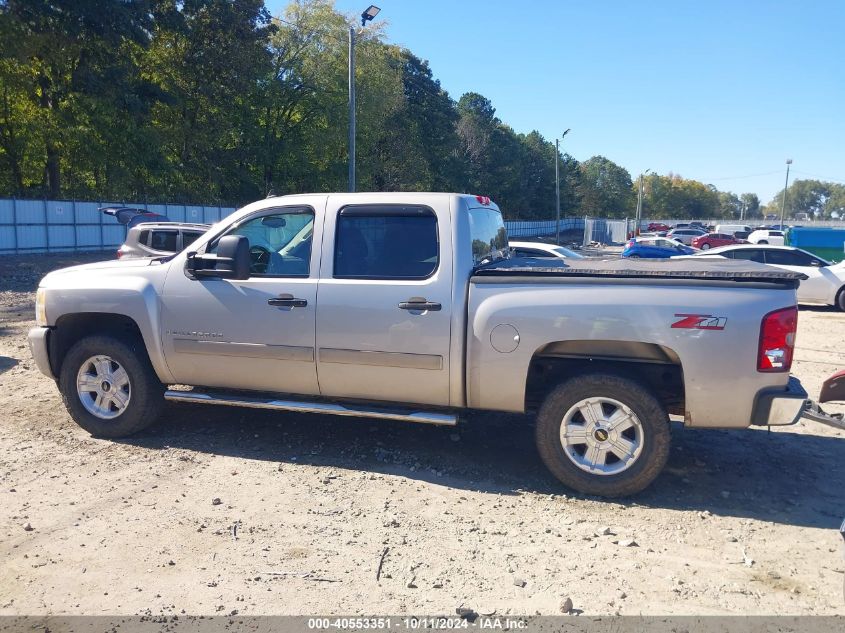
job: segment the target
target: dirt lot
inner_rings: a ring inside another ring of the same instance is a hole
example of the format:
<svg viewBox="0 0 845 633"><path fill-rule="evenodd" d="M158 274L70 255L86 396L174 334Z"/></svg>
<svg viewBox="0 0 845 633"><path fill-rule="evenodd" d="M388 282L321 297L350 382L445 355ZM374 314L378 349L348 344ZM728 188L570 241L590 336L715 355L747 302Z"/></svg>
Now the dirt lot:
<svg viewBox="0 0 845 633"><path fill-rule="evenodd" d="M172 614L451 613L462 604L483 613L556 614L566 596L586 614L844 614L842 542L836 530L845 512L845 433L807 422L786 429L730 432L676 429L669 467L652 488L629 503L609 502L566 493L539 465L530 428L520 417L476 415L456 429L174 404L158 426L126 441L93 440L68 418L53 383L37 372L26 347L26 331L32 324L34 287L44 271L87 258L81 257L0 258L0 556L0 614ZM813 395L826 376L845 365L845 314L812 307L801 311L795 372Z"/></svg>

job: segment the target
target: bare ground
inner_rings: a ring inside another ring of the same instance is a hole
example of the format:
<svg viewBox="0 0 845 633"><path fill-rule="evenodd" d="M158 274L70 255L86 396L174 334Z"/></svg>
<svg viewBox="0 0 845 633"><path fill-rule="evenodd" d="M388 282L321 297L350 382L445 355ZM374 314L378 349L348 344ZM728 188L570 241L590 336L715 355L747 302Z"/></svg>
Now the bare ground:
<svg viewBox="0 0 845 633"><path fill-rule="evenodd" d="M98 256L0 258L0 551L0 614L173 614L452 613L461 604L487 614L556 614L567 596L586 614L844 614L842 542L836 530L845 512L845 433L809 422L782 429L727 432L675 429L668 469L646 493L623 503L572 495L540 466L529 423L515 416L475 415L456 429L174 404L160 423L143 434L120 442L91 439L65 413L54 384L37 372L26 347L26 331L32 325L33 291L39 277L49 269ZM796 373L813 396L826 376L845 365L845 313L806 307L800 312Z"/></svg>

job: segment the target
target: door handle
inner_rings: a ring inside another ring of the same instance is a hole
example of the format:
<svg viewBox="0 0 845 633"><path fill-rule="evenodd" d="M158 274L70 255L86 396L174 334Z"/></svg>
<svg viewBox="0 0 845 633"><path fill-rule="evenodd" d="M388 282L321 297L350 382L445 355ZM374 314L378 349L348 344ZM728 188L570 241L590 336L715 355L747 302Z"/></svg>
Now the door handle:
<svg viewBox="0 0 845 633"><path fill-rule="evenodd" d="M281 294L277 297L268 299L268 304L272 306L285 307L307 307L307 300L293 297L291 294Z"/></svg>
<svg viewBox="0 0 845 633"><path fill-rule="evenodd" d="M403 310L426 311L440 311L442 307L440 303L436 302L431 302L424 298L418 297L411 297L409 300L399 303L398 308Z"/></svg>

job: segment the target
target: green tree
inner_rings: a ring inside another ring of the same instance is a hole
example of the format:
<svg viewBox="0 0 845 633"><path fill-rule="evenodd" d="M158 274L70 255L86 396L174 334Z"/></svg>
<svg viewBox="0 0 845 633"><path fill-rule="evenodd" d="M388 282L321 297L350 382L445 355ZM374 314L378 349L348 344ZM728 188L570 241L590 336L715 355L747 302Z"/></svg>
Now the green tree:
<svg viewBox="0 0 845 633"><path fill-rule="evenodd" d="M581 204L582 214L603 217L616 217L620 218L632 215L635 211L636 203L632 180L628 171L603 156L595 156L580 164L581 179L578 188Z"/></svg>
<svg viewBox="0 0 845 633"><path fill-rule="evenodd" d="M761 217L761 207L759 199L757 195L753 193L743 193L740 197L741 202L744 204L744 218L750 218Z"/></svg>
<svg viewBox="0 0 845 633"><path fill-rule="evenodd" d="M38 165L42 174L42 193L58 198L63 192L63 174L77 176L79 153L99 143L99 133L123 111L133 106L125 96L137 94L138 76L132 63L131 50L148 45L153 21L153 6L151 0L126 0L120 3L109 0L6 0L0 7L0 77L3 81L3 112L0 116L0 135L14 190L20 190L35 179L24 173L27 164Z"/></svg>

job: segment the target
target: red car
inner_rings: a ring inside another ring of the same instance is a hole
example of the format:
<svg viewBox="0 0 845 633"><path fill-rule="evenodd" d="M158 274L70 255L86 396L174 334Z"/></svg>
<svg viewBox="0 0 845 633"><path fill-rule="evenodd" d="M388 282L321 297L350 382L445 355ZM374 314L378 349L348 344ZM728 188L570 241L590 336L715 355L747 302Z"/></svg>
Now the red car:
<svg viewBox="0 0 845 633"><path fill-rule="evenodd" d="M711 233L699 236L693 239L691 245L695 248L703 250L707 250L711 248L735 244L741 244L748 243L746 240L738 239L732 235L720 233Z"/></svg>
<svg viewBox="0 0 845 633"><path fill-rule="evenodd" d="M671 226L661 223L649 223L647 227L647 232L662 232L671 230L672 228Z"/></svg>

